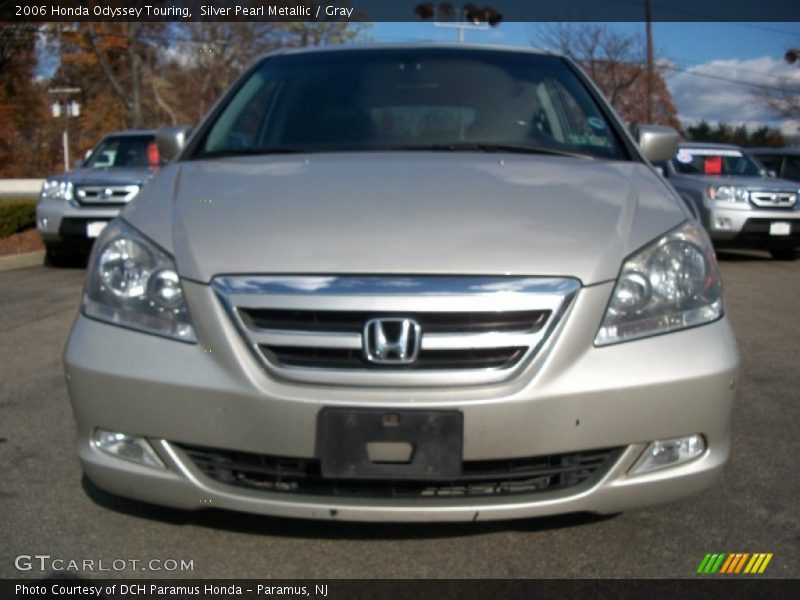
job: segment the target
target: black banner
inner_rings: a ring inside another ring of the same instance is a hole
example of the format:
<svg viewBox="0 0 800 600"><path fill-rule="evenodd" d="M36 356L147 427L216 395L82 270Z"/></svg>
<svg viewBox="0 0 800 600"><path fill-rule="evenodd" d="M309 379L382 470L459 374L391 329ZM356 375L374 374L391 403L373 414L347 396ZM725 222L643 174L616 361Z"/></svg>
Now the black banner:
<svg viewBox="0 0 800 600"><path fill-rule="evenodd" d="M99 598L107 600L130 599L148 600L219 599L251 600L267 598L308 598L316 600L359 600L412 598L416 600L445 599L461 600L507 598L566 598L623 600L636 598L681 599L753 599L766 598L779 600L798 597L800 591L797 580L766 580L756 577L750 578L659 580L314 580L197 580L185 579L163 580L89 580L77 579L4 580L0 584L0 595L3 599L48 598Z"/></svg>
<svg viewBox="0 0 800 600"><path fill-rule="evenodd" d="M645 20L646 0L513 0L231 0L4 0L0 0L0 21L42 21L279 21L339 22L414 21L447 22L496 25L503 22L596 21L612 22ZM652 20L668 22L789 22L800 21L800 3L783 0L707 0L701 3L694 0L649 0Z"/></svg>

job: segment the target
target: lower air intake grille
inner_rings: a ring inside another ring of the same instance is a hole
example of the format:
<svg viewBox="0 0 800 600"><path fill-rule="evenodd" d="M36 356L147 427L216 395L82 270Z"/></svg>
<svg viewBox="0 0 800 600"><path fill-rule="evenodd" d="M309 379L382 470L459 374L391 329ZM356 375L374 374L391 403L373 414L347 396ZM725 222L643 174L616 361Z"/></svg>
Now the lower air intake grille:
<svg viewBox="0 0 800 600"><path fill-rule="evenodd" d="M192 462L209 478L223 484L278 493L324 496L387 498L419 498L478 497L527 494L565 489L595 481L608 471L622 453L623 448L616 448L524 458L497 460L467 461L463 463L461 477L450 482L400 481L363 481L326 479L321 476L319 460L292 458L181 445Z"/></svg>

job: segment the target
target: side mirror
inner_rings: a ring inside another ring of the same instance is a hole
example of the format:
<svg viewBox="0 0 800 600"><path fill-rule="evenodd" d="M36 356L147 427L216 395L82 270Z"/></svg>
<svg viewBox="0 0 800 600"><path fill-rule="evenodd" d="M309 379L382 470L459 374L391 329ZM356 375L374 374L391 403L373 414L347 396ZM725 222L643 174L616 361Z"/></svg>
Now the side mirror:
<svg viewBox="0 0 800 600"><path fill-rule="evenodd" d="M659 163L671 159L677 152L680 136L676 130L670 127L655 125L642 125L637 127L636 135L638 144L642 153L649 162L654 163Z"/></svg>
<svg viewBox="0 0 800 600"><path fill-rule="evenodd" d="M85 154L84 157L84 162L89 159L90 156L92 155L93 149L88 149Z"/></svg>
<svg viewBox="0 0 800 600"><path fill-rule="evenodd" d="M770 170L767 170L767 175L772 178L777 178L777 174L775 170Z"/></svg>
<svg viewBox="0 0 800 600"><path fill-rule="evenodd" d="M181 151L184 147L193 128L185 126L175 126L163 128L157 131L155 138L160 160L165 163L173 160Z"/></svg>

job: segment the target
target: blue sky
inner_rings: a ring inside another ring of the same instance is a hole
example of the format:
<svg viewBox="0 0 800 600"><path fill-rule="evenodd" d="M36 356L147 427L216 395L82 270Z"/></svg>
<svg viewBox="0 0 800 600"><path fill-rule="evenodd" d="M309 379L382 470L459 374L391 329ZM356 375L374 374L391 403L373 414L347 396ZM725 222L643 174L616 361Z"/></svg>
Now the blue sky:
<svg viewBox="0 0 800 600"><path fill-rule="evenodd" d="M658 22L653 25L654 43L657 58L668 61L674 68L665 78L682 121L693 122L701 119L747 125L754 128L763 125L779 127L787 134L794 135L800 132L800 123L777 119L754 95L761 88L778 86L782 78L790 78L800 84L800 65L787 65L782 59L787 49L800 47L800 22L759 23L678 23ZM374 23L368 34L376 41L393 42L428 40L457 41L459 33L454 29L435 26L430 23ZM466 32L466 42L522 46L530 46L537 31L548 27L548 23L530 23L508 22L488 30L470 30ZM644 33L644 23L606 23L610 27L627 32Z"/></svg>
<svg viewBox="0 0 800 600"><path fill-rule="evenodd" d="M657 23L653 24L654 42L661 55L673 60L683 59L687 61L704 62L720 59L732 59L745 60L770 55L780 59L789 45L800 46L800 23ZM374 23L369 33L377 41L401 41L422 40L457 41L457 30L436 26L430 23ZM530 23L508 22L488 30L471 30L466 32L466 41L477 43L490 43L529 46L536 31L547 27L548 23ZM628 32L644 32L644 23L607 23L608 26Z"/></svg>

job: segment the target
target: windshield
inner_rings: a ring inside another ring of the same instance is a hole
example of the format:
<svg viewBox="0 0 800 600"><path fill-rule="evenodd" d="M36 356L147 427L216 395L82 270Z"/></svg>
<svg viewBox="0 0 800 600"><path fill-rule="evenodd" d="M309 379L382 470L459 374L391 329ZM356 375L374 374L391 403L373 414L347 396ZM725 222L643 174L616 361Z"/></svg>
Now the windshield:
<svg viewBox="0 0 800 600"><path fill-rule="evenodd" d="M92 153L85 163L86 168L109 168L122 167L133 168L142 167L146 168L158 166L158 154L154 136L138 135L134 136L117 136L106 138Z"/></svg>
<svg viewBox="0 0 800 600"><path fill-rule="evenodd" d="M535 151L586 155L597 158L626 159L626 155L610 124L579 78L561 58L519 52L431 48L315 52L271 57L263 62L233 96L208 130L195 153L195 157L276 152L431 150Z"/></svg>
<svg viewBox="0 0 800 600"><path fill-rule="evenodd" d="M759 165L749 157L740 151L733 149L696 148L681 148L671 162L678 173L711 176L734 176L757 177L762 176L762 171Z"/></svg>

